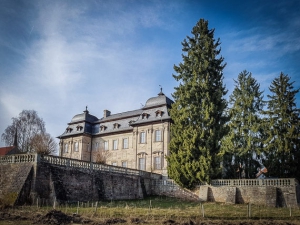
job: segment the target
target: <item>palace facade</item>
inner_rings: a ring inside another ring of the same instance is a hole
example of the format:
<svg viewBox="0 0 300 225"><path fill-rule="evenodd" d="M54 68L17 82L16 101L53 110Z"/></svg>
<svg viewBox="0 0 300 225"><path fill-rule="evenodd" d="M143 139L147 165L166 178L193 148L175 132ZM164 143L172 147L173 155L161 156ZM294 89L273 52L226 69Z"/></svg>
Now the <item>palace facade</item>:
<svg viewBox="0 0 300 225"><path fill-rule="evenodd" d="M140 109L116 114L111 114L110 110L104 110L103 118L99 119L95 116L91 115L87 109L80 114L74 116L63 134L58 137L60 139L59 146L59 156L87 161L104 163L112 165L125 167L163 174L167 176L167 164L166 157L169 153L170 129L171 120L168 109L169 110L173 101L166 97L162 91L157 95L159 96L148 99L144 107Z"/></svg>

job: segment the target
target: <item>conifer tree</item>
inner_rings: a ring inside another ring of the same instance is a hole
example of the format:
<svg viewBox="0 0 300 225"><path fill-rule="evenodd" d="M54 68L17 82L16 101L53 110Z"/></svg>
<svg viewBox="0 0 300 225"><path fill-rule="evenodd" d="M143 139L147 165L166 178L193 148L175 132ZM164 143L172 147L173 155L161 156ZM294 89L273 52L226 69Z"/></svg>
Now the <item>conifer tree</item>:
<svg viewBox="0 0 300 225"><path fill-rule="evenodd" d="M175 92L173 93L174 103L170 112L173 123L171 127L170 154L168 158L168 172L170 177L183 187L191 188L195 185L201 182L207 182L211 179L220 175L220 159L219 155L220 145L220 141L224 133L224 125L226 122L224 115L224 111L227 106L224 96L227 92L223 83L223 69L225 66L223 57L219 57L220 51L220 41L214 39L214 29L208 29L208 21L201 19L192 30L192 36L185 39L182 43L183 48L182 61L178 66L174 65L174 69L177 74L172 76L180 82L178 87L175 87Z"/></svg>
<svg viewBox="0 0 300 225"><path fill-rule="evenodd" d="M270 176L281 177L293 177L300 178L300 148L299 144L300 138L300 119L299 114L300 110L295 105L296 95L299 91L299 89L295 90L289 76L281 73L279 77L275 78L272 82L269 88L272 94L267 96L269 98L267 110L265 111L268 129L266 131L268 138L266 142L266 158L265 163L268 168Z"/></svg>
<svg viewBox="0 0 300 225"><path fill-rule="evenodd" d="M256 169L259 165L259 160L262 150L261 143L262 143L260 131L261 117L261 113L263 106L263 99L262 92L260 90L260 86L254 78L253 78L251 73L244 70L244 71L239 74L237 80L235 80L235 87L229 99L230 108L229 110L230 122L228 123L229 131L222 141L222 151L224 154L224 159L223 164L226 178L251 178L255 175ZM243 169L243 175L240 173Z"/></svg>

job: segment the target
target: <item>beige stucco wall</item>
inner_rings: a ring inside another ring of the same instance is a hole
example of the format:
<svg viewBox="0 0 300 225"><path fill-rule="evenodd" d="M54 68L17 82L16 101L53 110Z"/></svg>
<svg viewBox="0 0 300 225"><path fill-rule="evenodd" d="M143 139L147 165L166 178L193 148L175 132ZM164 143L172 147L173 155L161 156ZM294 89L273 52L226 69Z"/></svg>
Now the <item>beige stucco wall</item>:
<svg viewBox="0 0 300 225"><path fill-rule="evenodd" d="M60 156L68 158L80 159L81 160L96 162L98 154L102 154L103 146L101 143L108 141L108 148L106 156L107 156L106 164L113 165L122 166L122 162L126 162L128 168L139 169L138 161L140 157L145 157L145 163L146 171L158 173L162 174L166 173L167 163L165 155L168 155L170 136L170 122L162 122L160 123L156 123L138 126L133 128L133 131L119 132L113 133L109 135L98 135L93 137L91 136L84 136L72 137L61 140L60 145ZM154 157L159 156L162 158L161 165L162 169L158 170L154 170ZM161 130L161 141L155 141L155 130ZM140 135L143 131L146 133L146 139L145 143L140 143ZM123 139L128 137L128 149L123 149ZM118 139L118 145L117 149L113 149L113 141ZM78 151L75 151L74 146L75 141L79 143ZM65 143L68 143L68 152L64 152ZM95 147L97 142L98 144L98 148Z"/></svg>

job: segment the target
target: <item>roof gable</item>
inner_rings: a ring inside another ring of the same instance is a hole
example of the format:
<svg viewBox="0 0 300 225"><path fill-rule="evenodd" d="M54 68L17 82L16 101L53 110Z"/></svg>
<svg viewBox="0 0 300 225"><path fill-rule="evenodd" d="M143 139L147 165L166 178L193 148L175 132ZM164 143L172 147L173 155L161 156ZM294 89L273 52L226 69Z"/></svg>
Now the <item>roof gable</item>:
<svg viewBox="0 0 300 225"><path fill-rule="evenodd" d="M16 154L20 153L20 152L17 147L13 146L9 146L11 147L1 147L0 150L0 156L8 155L12 154Z"/></svg>

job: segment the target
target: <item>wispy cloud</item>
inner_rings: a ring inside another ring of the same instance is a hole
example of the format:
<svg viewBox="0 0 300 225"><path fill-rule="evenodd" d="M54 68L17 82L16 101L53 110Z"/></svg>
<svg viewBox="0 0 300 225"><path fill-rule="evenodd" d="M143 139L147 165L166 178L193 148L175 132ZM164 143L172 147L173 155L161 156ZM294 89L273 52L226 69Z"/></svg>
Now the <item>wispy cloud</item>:
<svg viewBox="0 0 300 225"><path fill-rule="evenodd" d="M60 115L59 120L47 126L54 135L58 135L57 130L61 130L74 114L79 113L84 109L85 105L89 105L91 114L102 117L102 110L108 108L114 113L138 108L153 94L159 74L153 75L156 67L161 67L165 62L163 55L167 58L167 51L156 46L151 42L144 45L138 40L138 29L152 27L164 29L164 22L158 17L160 6L149 10L144 6L139 7L141 13L135 14L130 11L122 10L121 6L114 8L117 13L108 15L104 10L97 11L91 16L91 5L74 5L63 2L52 2L48 4L39 3L36 8L37 18L30 23L32 41L21 52L23 59L20 63L20 67L10 72L18 75L14 86L2 86L0 100L1 108L6 111L3 115L10 115L17 116L20 111L28 108L37 110L46 121L52 121L56 114ZM97 7L106 8L105 3ZM8 46L8 48L17 49L18 47Z"/></svg>
<svg viewBox="0 0 300 225"><path fill-rule="evenodd" d="M189 4L178 1L114 1L13 1L5 0L0 3L0 28L5 31L0 37L0 73L1 78L0 89L0 134L10 122L10 118L17 115L24 109L35 109L45 121L47 129L54 137L64 130L66 123L70 121L72 116L84 110L87 104L92 114L101 117L104 108L116 113L139 108L147 99L159 93L159 85L163 85L165 94L169 95L177 84L172 77L173 65L180 61L181 47L180 43L190 32L196 20L203 17L206 9L210 10L209 3L202 3ZM289 13L289 17L283 17L286 13L280 14L285 22L284 26L274 17L267 18L266 7L264 3L262 7L252 8L254 15L247 29L240 26L229 26L229 29L222 29L224 16L211 12L220 27L215 27L222 41L222 54L228 64L224 72L225 82L230 93L233 88L233 81L243 69L249 70L261 84L262 90L266 88L285 63L282 57L300 52L299 33L300 20L297 12ZM297 71L298 67L294 66L288 71ZM283 8L274 5L273 11Z"/></svg>

